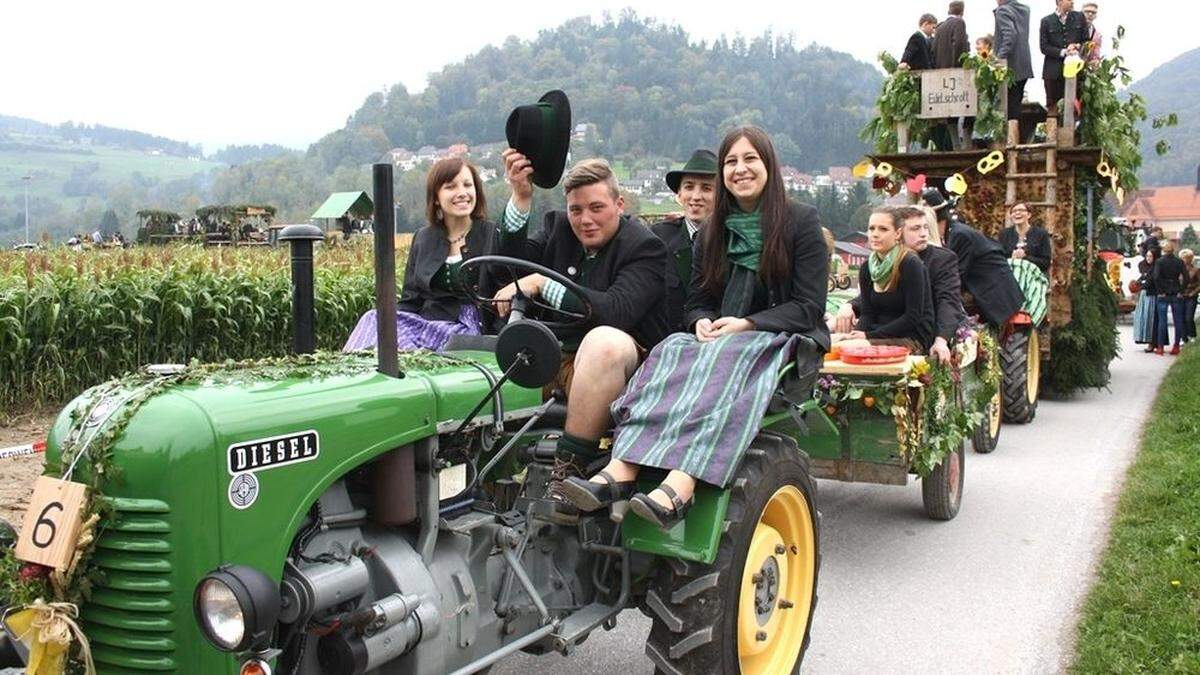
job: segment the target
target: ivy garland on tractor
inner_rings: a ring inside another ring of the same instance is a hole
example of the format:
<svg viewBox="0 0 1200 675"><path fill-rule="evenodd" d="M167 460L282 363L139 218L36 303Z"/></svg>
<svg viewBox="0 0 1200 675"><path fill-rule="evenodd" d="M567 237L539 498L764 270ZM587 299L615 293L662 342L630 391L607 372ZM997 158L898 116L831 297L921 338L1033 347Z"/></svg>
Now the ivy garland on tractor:
<svg viewBox="0 0 1200 675"><path fill-rule="evenodd" d="M270 358L202 364L197 362L171 369L148 367L94 387L80 398L69 412L70 430L64 442L58 466L47 466L46 475L57 477L70 476L77 458L86 453L89 470L81 479L89 488L84 511L84 522L68 567L60 570L17 559L10 547L0 552L0 594L14 609L60 603L73 606L73 615L89 600L93 589L104 575L93 561L96 542L105 524L111 522L113 511L103 492L106 486L121 478L113 462L113 449L141 405L173 387L201 383L231 385L299 378L314 380L366 372L376 369L373 352L323 352ZM433 372L456 363L453 358L423 350L400 352L400 369ZM84 672L86 668L81 647L74 639L66 672ZM123 397L113 412L88 434L89 421L106 414L98 407L116 397Z"/></svg>
<svg viewBox="0 0 1200 675"><path fill-rule="evenodd" d="M917 361L906 374L893 381L862 380L847 376L823 375L817 381L817 395L830 416L855 406L894 418L900 455L922 479L927 477L947 455L959 448L964 440L970 437L983 419L982 411L998 390L1001 378L996 339L987 331L965 325L957 334L950 365L943 366L932 360ZM976 338L976 356L972 365L984 386L973 392L971 402L959 400L963 359L970 335Z"/></svg>

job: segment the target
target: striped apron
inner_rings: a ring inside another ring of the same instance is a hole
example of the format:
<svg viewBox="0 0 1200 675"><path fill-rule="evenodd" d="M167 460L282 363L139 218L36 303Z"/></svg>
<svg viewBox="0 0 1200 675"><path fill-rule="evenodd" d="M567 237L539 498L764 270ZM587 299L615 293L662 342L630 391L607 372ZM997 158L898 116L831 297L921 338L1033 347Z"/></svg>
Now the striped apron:
<svg viewBox="0 0 1200 675"><path fill-rule="evenodd" d="M610 410L616 426L612 457L642 466L681 471L717 487L725 487L759 429L759 423L774 392L779 371L794 350L794 336L749 330L704 344L688 333L674 333L652 350Z"/></svg>

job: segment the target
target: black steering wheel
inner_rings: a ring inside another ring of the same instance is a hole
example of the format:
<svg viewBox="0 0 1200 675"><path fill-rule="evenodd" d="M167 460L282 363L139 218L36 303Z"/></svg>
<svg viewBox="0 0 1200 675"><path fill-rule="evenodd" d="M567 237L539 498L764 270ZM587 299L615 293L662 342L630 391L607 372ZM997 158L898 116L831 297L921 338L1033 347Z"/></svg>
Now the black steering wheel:
<svg viewBox="0 0 1200 675"><path fill-rule="evenodd" d="M498 315L497 306L502 302L480 294L481 279L486 278L484 271L491 266L502 267L514 283L527 274L537 273L560 284L584 306L582 312L557 308L540 298L526 295L517 283L510 311L510 321L524 319L525 306L536 307L543 311L565 318L565 320L538 320L546 327L555 330L582 328L591 320L593 309L584 288L564 275L536 263L513 257L497 255L474 256L462 262L460 269L460 281L470 300L478 306Z"/></svg>

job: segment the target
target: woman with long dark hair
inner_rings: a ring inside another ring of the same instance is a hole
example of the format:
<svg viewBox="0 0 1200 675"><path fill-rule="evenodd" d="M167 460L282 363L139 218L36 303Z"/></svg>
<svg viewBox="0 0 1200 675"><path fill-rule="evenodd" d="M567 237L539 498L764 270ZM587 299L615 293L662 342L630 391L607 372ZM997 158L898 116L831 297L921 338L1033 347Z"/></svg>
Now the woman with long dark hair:
<svg viewBox="0 0 1200 675"><path fill-rule="evenodd" d="M629 497L632 512L666 530L680 521L690 507L697 479L721 487L726 485L755 433L746 423L759 418L770 401L778 371L799 340L807 338L814 359L829 348L829 334L823 320L826 298L829 258L816 210L787 200L776 154L768 134L756 127L740 127L728 133L717 151L720 172L713 215L694 246L692 285L686 306L685 323L692 333L675 333L653 350L612 408L616 429L611 463L590 479L574 478L564 482L564 494L581 510L592 511ZM649 494L634 494L634 481L642 465L670 470L665 480Z"/></svg>
<svg viewBox="0 0 1200 675"><path fill-rule="evenodd" d="M483 187L476 167L462 158L454 157L440 160L429 170L426 182L426 215L428 224L415 233L409 251L396 319L398 348L441 350L453 334L480 334L483 328L478 311L459 282L458 271L464 261L472 257L490 253L495 226L486 220L487 213ZM377 339L375 310L370 310L362 316L343 347L344 351L375 348Z"/></svg>

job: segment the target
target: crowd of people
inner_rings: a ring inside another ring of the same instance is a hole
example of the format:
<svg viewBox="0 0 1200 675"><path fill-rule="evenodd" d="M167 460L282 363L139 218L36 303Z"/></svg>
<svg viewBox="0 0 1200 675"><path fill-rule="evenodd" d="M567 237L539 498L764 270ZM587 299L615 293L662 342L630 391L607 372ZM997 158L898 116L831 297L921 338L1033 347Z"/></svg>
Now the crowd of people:
<svg viewBox="0 0 1200 675"><path fill-rule="evenodd" d="M1054 0L1054 11L1042 18L1039 27L1039 45L1043 58L1042 73L1048 112L1056 115L1065 92L1065 60L1077 58L1094 68L1102 57L1102 35L1095 24L1099 9L1097 2L1084 2L1082 12L1074 10L1074 0ZM997 0L992 33L977 38L974 43L975 52L983 58L1004 60L1015 76L1007 91L1006 109L1009 121L1019 119L1027 82L1035 76L1029 38L1031 9L1019 0ZM964 3L960 0L949 2L947 17L939 23L935 14L925 13L918 18L918 30L910 36L899 63L900 68L915 71L930 69L960 67L963 56L970 52L971 46L964 17ZM959 121L953 119L935 128L932 139L941 151L952 147L952 130ZM969 117L961 119L965 135L972 136L973 120Z"/></svg>
<svg viewBox="0 0 1200 675"><path fill-rule="evenodd" d="M1182 344L1196 338L1195 314L1197 307L1197 297L1200 293L1200 269L1195 266L1195 252L1189 248L1177 251L1175 242L1165 238L1163 230L1156 227L1150 231L1139 247L1142 259L1139 263L1139 277L1133 284L1133 290L1138 297L1134 312L1134 342L1146 345L1144 352L1149 353L1178 355ZM1172 324L1175 328L1168 352L1167 347Z"/></svg>
<svg viewBox="0 0 1200 675"><path fill-rule="evenodd" d="M665 176L682 212L649 227L627 214L612 168L604 159L580 160L561 177L567 210L533 214L533 186L554 187L565 167L565 144L550 153L537 145L538 132L521 132L521 120L530 117L543 125L566 100L550 93L524 117L519 107L510 119L510 148L503 153L510 195L498 224L489 222L477 167L460 157L438 161L427 174L427 224L413 238L396 320L399 347L441 350L458 335L487 334L502 328L516 298L537 299L545 315L574 318L555 331L565 353L555 381L546 388L566 394L567 416L557 447L551 492L558 502L556 516L566 522L622 499L646 520L668 528L685 516L698 480L723 488L749 442L744 422L765 411L785 357L817 366L833 345L853 341L897 346L950 363L954 342L971 314L1001 331L1039 292L1045 304L1048 237L1016 206L1002 245L964 223L946 196L931 187L922 193L923 206L877 207L868 224L870 257L859 271L860 295L832 316L825 312L831 249L815 209L787 198L774 145L766 131L752 126L735 128L722 139L716 152L696 150L682 168ZM481 274L471 283L458 273L465 261L488 253L533 262L555 272L558 279L534 272L515 279ZM348 351L374 347L376 315L363 316L346 345ZM664 481L652 491L637 493L635 479L645 466L667 471ZM613 429L611 460L599 471L591 464L601 456L601 438ZM1043 280L1031 290L1022 283L1022 265Z"/></svg>

